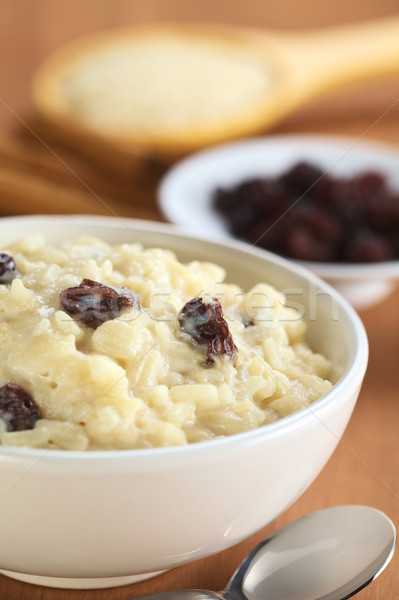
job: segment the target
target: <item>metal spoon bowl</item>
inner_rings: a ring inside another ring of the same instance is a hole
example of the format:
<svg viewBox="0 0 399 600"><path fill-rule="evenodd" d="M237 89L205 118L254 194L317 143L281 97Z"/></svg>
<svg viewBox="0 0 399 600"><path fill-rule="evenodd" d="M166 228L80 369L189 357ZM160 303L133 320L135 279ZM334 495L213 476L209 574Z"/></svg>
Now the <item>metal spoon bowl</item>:
<svg viewBox="0 0 399 600"><path fill-rule="evenodd" d="M344 600L352 596L373 581L387 565L393 556L396 540L395 528L391 520L383 513L375 508L364 506L341 506L316 511L300 518L279 529L261 543L245 558L221 593L203 590L184 590L163 592L140 597L149 600L321 600Z"/></svg>

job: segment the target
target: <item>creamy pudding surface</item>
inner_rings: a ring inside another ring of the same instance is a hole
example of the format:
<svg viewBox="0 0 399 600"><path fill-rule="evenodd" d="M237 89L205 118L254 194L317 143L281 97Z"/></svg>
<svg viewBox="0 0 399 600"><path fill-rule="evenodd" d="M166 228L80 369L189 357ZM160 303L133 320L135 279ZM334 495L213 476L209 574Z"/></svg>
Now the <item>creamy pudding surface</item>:
<svg viewBox="0 0 399 600"><path fill-rule="evenodd" d="M0 440L2 445L71 450L114 450L182 445L231 435L264 426L308 406L331 389L331 364L324 356L313 351L305 341L306 324L298 310L286 305L284 294L263 281L248 291L226 282L224 269L216 264L196 261L183 265L171 251L128 242L113 246L93 237L81 237L50 247L42 235L32 235L2 249L0 265Z"/></svg>

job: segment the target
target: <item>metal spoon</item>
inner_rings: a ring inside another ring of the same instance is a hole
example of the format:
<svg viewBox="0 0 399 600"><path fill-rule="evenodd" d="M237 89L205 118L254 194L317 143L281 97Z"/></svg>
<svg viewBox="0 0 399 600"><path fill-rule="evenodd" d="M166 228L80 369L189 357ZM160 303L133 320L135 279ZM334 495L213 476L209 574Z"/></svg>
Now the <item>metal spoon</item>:
<svg viewBox="0 0 399 600"><path fill-rule="evenodd" d="M222 593L203 590L184 590L163 592L140 597L147 600L336 600L344 600L352 596L373 581L388 564L394 553L396 537L395 527L389 518L379 510L365 506L342 506L316 511L300 518L278 530L260 544L245 558L232 577Z"/></svg>

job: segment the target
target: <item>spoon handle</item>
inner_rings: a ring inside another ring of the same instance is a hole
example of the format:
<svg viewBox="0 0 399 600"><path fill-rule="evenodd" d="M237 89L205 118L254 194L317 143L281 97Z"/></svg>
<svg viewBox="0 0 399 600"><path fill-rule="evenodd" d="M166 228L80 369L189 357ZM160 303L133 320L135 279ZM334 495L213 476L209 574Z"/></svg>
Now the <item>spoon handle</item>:
<svg viewBox="0 0 399 600"><path fill-rule="evenodd" d="M169 591L157 593L136 597L130 600L223 600L223 596L214 592L209 591L205 590L200 590L192 589L190 590L181 590Z"/></svg>
<svg viewBox="0 0 399 600"><path fill-rule="evenodd" d="M295 105L312 97L347 84L380 76L385 76L399 72L399 16L392 16L388 18L303 32L295 33L261 34L266 45L276 52L282 61L282 66L290 72L291 100Z"/></svg>

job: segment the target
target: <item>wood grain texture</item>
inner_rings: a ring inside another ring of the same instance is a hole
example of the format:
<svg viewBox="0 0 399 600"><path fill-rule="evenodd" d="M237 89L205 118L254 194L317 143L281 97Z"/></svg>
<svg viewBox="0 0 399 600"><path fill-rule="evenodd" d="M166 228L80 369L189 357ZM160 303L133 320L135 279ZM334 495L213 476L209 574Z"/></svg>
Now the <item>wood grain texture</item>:
<svg viewBox="0 0 399 600"><path fill-rule="evenodd" d="M295 30L302 27L325 26L397 13L397 0L338 0L328 3L316 3L312 0L282 0L278 2L207 0L188 2L184 0L69 0L3 0L0 15L0 215L62 210L59 203L73 195L75 212L95 212L154 219L162 218L156 206L156 187L165 168L161 165L115 161L107 166L76 148L67 147L54 135L34 120L29 95L29 83L34 70L47 53L78 36L101 29L153 21L209 21ZM238 563L257 542L276 528L309 511L340 504L366 504L381 508L399 525L399 371L396 363L399 352L399 289L382 304L361 313L370 340L370 362L364 385L354 414L342 440L329 463L312 486L291 508L265 529L234 547L213 557L175 569L151 580L131 586L95 591L70 591L32 586L0 576L0 600L127 600L142 594L187 587L222 589ZM273 132L315 132L344 134L399 143L399 77L390 77L385 80L342 91L302 109ZM359 600L389 600L399 597L399 553L384 573L371 585L358 594Z"/></svg>

